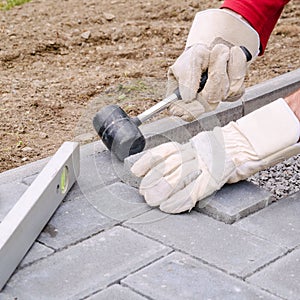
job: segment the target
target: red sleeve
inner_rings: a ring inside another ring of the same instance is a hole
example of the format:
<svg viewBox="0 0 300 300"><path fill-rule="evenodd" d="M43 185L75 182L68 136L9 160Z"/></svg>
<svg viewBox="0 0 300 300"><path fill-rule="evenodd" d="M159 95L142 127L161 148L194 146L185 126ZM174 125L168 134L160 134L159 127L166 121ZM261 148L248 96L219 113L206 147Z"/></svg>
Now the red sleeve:
<svg viewBox="0 0 300 300"><path fill-rule="evenodd" d="M225 0L221 8L227 8L232 10L244 17L252 26L258 33L260 37L261 47L261 54L263 54L270 36L279 18L284 7L290 0Z"/></svg>

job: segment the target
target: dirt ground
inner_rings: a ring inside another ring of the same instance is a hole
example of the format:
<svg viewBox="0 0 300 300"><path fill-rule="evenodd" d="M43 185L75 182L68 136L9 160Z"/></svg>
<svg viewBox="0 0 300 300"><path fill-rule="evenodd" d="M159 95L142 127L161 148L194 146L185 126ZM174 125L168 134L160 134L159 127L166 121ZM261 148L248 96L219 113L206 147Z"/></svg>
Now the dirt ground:
<svg viewBox="0 0 300 300"><path fill-rule="evenodd" d="M16 167L53 154L64 141L77 138L84 143L97 138L90 128L81 125L80 119L92 123L86 113L90 102L97 98L97 109L111 102L119 102L132 116L163 98L167 69L182 52L190 25L197 11L211 7L219 7L223 1L211 0L194 1L182 0L159 1L155 0L144 1L136 0L66 0L62 1L46 0L35 0L9 11L0 11L0 102L0 172ZM294 0L287 5L279 22L274 31L265 54L252 65L245 85L250 86L300 67L299 49L300 35L300 2Z"/></svg>

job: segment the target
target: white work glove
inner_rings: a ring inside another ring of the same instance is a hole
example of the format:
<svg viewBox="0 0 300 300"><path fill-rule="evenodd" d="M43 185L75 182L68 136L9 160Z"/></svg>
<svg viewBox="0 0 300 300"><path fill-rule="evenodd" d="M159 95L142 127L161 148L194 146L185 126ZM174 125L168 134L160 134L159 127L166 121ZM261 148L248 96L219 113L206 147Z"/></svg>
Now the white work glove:
<svg viewBox="0 0 300 300"><path fill-rule="evenodd" d="M244 92L244 80L249 64L256 58L259 53L259 47L260 43L258 34L241 16L227 9L210 9L197 13L189 33L185 50L176 61L169 69L168 76L167 97L171 94L178 88L182 99L173 103L169 108L169 112L188 121L196 118L205 112L214 110L221 101L234 101L240 98ZM206 71L208 72L208 79L202 91L197 93L202 74ZM241 48L241 46L245 47L253 58L248 62L245 54Z"/></svg>
<svg viewBox="0 0 300 300"><path fill-rule="evenodd" d="M233 183L247 178L257 172L271 166L300 152L300 143L297 143L300 133L299 122L287 104L283 99L279 99L223 127L217 127L212 131L201 132L190 140L187 144L182 145L174 142L166 143L147 151L133 166L131 170L137 177L143 177L139 189L145 200L150 206L158 206L163 211L169 213L178 213L192 209L198 201L202 200L221 188L226 183Z"/></svg>

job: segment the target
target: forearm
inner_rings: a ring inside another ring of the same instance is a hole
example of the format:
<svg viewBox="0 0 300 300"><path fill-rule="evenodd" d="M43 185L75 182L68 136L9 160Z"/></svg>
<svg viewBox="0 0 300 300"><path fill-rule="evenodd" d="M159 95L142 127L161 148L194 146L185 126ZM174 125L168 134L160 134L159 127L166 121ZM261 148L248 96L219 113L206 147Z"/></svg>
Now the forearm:
<svg viewBox="0 0 300 300"><path fill-rule="evenodd" d="M298 90L292 94L286 97L285 96L285 100L300 122L300 89Z"/></svg>
<svg viewBox="0 0 300 300"><path fill-rule="evenodd" d="M263 54L272 31L274 28L279 18L284 7L290 0L257 0L259 1L251 0L225 0L221 8L226 8L234 11L244 17L253 27L258 33L260 37L261 49L260 54Z"/></svg>

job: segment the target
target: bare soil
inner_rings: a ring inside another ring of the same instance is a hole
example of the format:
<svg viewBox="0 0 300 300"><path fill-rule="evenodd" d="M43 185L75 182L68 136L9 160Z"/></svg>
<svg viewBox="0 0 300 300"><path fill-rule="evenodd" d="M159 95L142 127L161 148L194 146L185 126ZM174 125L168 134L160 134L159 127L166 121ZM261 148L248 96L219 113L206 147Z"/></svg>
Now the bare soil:
<svg viewBox="0 0 300 300"><path fill-rule="evenodd" d="M91 115L87 113L92 102L93 111L112 102L121 104L131 115L136 114L160 100L164 93L167 69L182 52L190 26L196 12L211 7L219 7L223 1L211 0L196 1L180 0L163 1L153 0L146 1L134 0L65 0L61 1L47 0L34 0L26 4L8 11L0 11L0 104L0 172L28 163L53 154L64 141L78 139L83 142L97 139L91 127L80 124L91 124ZM286 7L271 37L266 53L252 64L246 85L250 86L300 67L299 51L300 33L300 1L291 1Z"/></svg>

